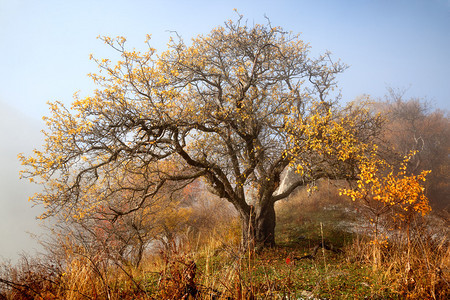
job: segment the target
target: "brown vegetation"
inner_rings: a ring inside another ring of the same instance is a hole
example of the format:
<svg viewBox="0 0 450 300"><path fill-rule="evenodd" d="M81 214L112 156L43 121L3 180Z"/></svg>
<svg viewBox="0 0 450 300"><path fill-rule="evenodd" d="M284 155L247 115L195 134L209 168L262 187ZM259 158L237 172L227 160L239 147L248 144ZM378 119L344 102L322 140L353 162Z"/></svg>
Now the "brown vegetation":
<svg viewBox="0 0 450 300"><path fill-rule="evenodd" d="M449 216L415 216L411 229L411 246L409 254L405 236L403 230L395 230L397 224L385 219L386 242L380 251L381 262L374 272L373 265L370 222L361 218L356 205L338 195L338 187L328 180L317 182L318 190L312 193L301 189L291 198L278 204L278 246L267 251L257 252L250 248L243 252L239 248L239 223L235 213L215 210L219 201L205 198L206 203L195 203L192 224L197 230L188 229L169 245L159 248L147 249L139 266L109 258L107 249L99 249L95 252L90 252L87 245L76 244L76 240L58 246L61 251L56 251L57 244L52 245L52 252L40 259L24 257L17 266L4 265L0 277L0 293L4 299L277 299L282 298L291 299L300 297L314 299L386 299L446 299L450 295L449 274L450 253L448 235Z"/></svg>

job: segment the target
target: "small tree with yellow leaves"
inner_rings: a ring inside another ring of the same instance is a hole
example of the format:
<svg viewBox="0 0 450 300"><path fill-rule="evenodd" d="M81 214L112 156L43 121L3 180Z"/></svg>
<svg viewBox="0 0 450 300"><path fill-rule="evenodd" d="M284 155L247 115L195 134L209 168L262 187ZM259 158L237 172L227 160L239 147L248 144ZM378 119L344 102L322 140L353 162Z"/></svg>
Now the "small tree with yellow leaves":
<svg viewBox="0 0 450 300"><path fill-rule="evenodd" d="M410 250L410 226L413 215L418 213L424 215L428 213L431 209L429 205L428 200L424 193L425 189L423 185L430 171L423 171L417 175L408 175L407 172L408 163L416 153L412 151L409 155L405 156L397 171L394 167L376 154L376 146L371 155L359 162L359 173L355 188L342 189L341 194L348 196L354 201L359 202L363 211L368 217L373 228L373 258L374 266L378 266L381 262L380 251L380 245L386 242L380 238L380 219L388 214L392 216L395 220L403 221L407 224L408 254Z"/></svg>

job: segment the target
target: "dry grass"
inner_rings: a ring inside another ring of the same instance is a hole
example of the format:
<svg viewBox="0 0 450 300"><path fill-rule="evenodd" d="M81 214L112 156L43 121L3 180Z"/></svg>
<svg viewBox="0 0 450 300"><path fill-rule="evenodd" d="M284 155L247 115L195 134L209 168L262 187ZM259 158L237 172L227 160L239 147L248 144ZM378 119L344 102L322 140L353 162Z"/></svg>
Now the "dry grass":
<svg viewBox="0 0 450 300"><path fill-rule="evenodd" d="M288 202L283 202L277 205L279 246L257 253L251 249L239 250L239 223L235 216L214 214L214 231L209 231L198 223L195 230L189 230L175 242L160 250L147 253L138 267L122 262L115 261L103 253L88 252L68 245L59 257L45 257L40 260L24 258L20 264L13 266L4 264L0 276L0 299L232 299L446 299L450 296L449 275L450 254L448 236L448 218L440 216L414 220L409 251L403 231L390 234L389 241L380 248L381 264L374 270L372 257L373 245L363 231L350 232L339 223L360 224L348 203L339 199L335 190L323 188L328 186L328 182L322 182L320 191L308 197L302 190ZM219 207L209 205L202 208L204 214L210 214ZM343 251L334 251L324 247L316 248L321 243Z"/></svg>

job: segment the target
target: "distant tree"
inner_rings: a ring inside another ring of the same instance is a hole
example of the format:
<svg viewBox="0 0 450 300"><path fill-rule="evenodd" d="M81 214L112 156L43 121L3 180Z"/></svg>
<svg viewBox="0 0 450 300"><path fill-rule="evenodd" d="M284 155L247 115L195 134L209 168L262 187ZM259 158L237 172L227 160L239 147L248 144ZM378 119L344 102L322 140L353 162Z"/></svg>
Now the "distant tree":
<svg viewBox="0 0 450 300"><path fill-rule="evenodd" d="M389 88L385 99L373 102L372 105L376 111L381 113L385 117L384 128L382 138L389 148L393 149L392 153L397 153L402 157L406 155L411 151L418 151L417 153L408 164L408 170L417 175L424 170L429 170L433 171L427 177L426 192L432 206L442 209L447 208L450 202L450 125L448 111L438 109L434 109L426 99L418 98L413 98L405 99L405 90Z"/></svg>
<svg viewBox="0 0 450 300"><path fill-rule="evenodd" d="M60 103L50 103L51 116L44 118L47 122L46 141L42 151L36 150L31 157L20 156L26 168L22 175L45 185L44 191L34 196L33 200L48 207L47 216L69 209L82 218L85 210L98 204L90 192L95 186L102 191L102 204L114 203L114 189L128 192L127 205L109 207L110 219L116 219L149 206L160 195L190 184L198 178L203 178L212 192L231 203L238 212L242 223L242 245L272 246L275 242L275 202L289 196L297 187L306 186L321 178L354 179L357 173L356 163L365 146L377 132L380 120L356 107L340 108L330 94L336 87L336 75L342 72L346 67L338 61L334 63L328 53L317 58L309 57L309 47L300 38L270 24L247 26L240 16L237 22L230 21L206 35L195 38L189 46L180 38L172 39L166 52L156 57L153 47L143 53L125 50L125 38L103 37L104 42L119 52L122 60L113 65L106 59L96 59L101 73L90 75L100 88L92 96L81 99L76 96L71 109ZM282 172L289 166L298 172L298 178L282 191L278 189ZM138 185L128 179L136 174L145 179Z"/></svg>

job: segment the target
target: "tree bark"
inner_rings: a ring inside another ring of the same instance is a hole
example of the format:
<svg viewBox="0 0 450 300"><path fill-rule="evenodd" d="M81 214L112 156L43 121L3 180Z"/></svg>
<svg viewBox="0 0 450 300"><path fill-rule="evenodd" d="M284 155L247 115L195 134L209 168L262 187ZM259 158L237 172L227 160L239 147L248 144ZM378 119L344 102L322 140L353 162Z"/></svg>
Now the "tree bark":
<svg viewBox="0 0 450 300"><path fill-rule="evenodd" d="M242 247L245 249L260 249L275 246L275 232L276 218L274 206L272 202L257 208L252 206L249 214L241 214L242 228Z"/></svg>

